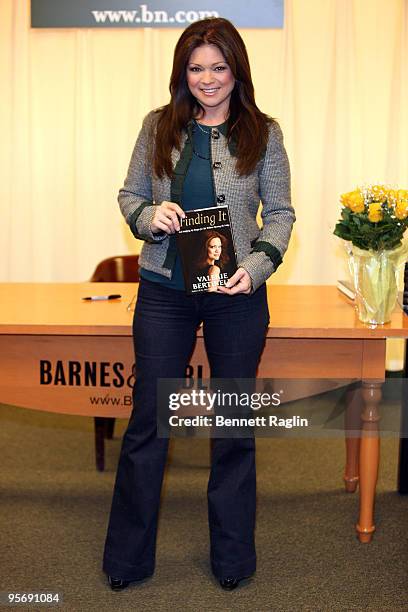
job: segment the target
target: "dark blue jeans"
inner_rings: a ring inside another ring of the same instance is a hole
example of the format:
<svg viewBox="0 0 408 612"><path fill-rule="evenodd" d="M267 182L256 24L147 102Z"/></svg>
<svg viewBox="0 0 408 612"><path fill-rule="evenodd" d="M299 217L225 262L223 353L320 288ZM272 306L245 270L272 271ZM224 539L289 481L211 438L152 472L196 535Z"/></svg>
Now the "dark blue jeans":
<svg viewBox="0 0 408 612"><path fill-rule="evenodd" d="M257 367L264 343L269 317L265 284L252 295L239 294L232 297L214 292L189 296L182 292L142 279L140 285L133 323L133 330L136 365L136 378L133 393L133 410L123 439L117 472L103 561L103 570L110 575L132 581L151 575L154 571L156 537L161 488L169 441L156 436L156 386L158 378L183 378L194 347L197 328L202 321L206 349L212 378L255 378ZM250 438L213 439L211 447L211 471L208 486L208 512L211 547L211 564L213 573L220 579L230 576L241 577L250 575L256 570L256 557L254 540L256 495L255 440Z"/></svg>

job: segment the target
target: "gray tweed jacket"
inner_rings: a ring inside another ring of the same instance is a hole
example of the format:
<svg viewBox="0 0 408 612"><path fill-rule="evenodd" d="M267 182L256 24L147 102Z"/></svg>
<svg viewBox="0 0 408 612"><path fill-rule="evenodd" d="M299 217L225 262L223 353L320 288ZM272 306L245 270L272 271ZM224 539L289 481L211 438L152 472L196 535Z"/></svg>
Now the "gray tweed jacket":
<svg viewBox="0 0 408 612"><path fill-rule="evenodd" d="M246 270L252 279L252 291L256 290L278 267L287 248L295 216L290 197L290 170L281 130L277 122L273 121L270 126L268 144L264 155L250 175L242 177L235 171L234 142L227 143L225 130L212 129L210 152L216 204L228 204L233 228L238 265ZM118 199L121 211L135 236L145 241L139 259L141 267L171 278L176 252L175 235L152 234L150 227L156 206L165 200L175 202L183 206L182 197L183 182L192 154L192 123L188 125L184 135L184 141L180 152L174 149L172 153L173 175L171 180L166 176L159 180L152 171L151 154L156 131L157 111L151 111L145 118L133 151L124 185L119 192ZM256 219L260 201L262 202L262 230L258 225Z"/></svg>

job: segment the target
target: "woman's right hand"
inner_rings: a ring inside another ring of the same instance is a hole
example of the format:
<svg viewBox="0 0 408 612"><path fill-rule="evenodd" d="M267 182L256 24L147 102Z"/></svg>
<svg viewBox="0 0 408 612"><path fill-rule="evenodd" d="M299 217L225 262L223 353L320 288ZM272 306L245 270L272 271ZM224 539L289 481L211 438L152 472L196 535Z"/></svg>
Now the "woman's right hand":
<svg viewBox="0 0 408 612"><path fill-rule="evenodd" d="M156 210L150 226L152 233L158 233L162 231L166 232L168 234L173 234L180 229L179 217L184 218L185 214L182 208L177 204L173 202L163 201L161 204L156 206Z"/></svg>

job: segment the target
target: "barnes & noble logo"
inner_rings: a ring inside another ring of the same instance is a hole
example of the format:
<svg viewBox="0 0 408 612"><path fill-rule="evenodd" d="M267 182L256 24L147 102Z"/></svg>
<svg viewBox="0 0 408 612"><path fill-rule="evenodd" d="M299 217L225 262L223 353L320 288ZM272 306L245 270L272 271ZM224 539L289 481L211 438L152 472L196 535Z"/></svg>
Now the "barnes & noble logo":
<svg viewBox="0 0 408 612"><path fill-rule="evenodd" d="M135 379L135 365L133 364L130 374L125 372L125 363L116 361L115 362L101 361L86 361L68 360L70 361L57 360L53 362L49 360L39 360L40 385L66 386L73 387L108 387L121 388L125 387L133 388ZM185 374L186 380L194 378L194 367L188 364ZM198 364L197 369L198 380L202 378L203 370L203 366Z"/></svg>

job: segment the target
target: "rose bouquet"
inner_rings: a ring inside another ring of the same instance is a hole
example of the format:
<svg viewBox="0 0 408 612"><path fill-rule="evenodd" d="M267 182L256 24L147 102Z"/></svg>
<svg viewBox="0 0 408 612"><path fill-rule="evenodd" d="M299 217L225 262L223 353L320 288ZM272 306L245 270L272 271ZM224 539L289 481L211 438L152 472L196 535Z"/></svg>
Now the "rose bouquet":
<svg viewBox="0 0 408 612"><path fill-rule="evenodd" d="M402 242L404 233L408 226L408 190L389 189L383 185L375 185L360 188L341 195L341 218L335 226L334 234L347 242L350 271L353 279L359 318L365 323L378 324L389 321L396 302L398 290L398 269L406 259L407 247Z"/></svg>
<svg viewBox="0 0 408 612"><path fill-rule="evenodd" d="M340 221L335 226L334 234L351 243L360 249L377 251L394 249L401 245L403 235L408 225L408 190L398 190L388 189L382 185L375 185L369 187L359 188L354 191L341 195L342 208Z"/></svg>

